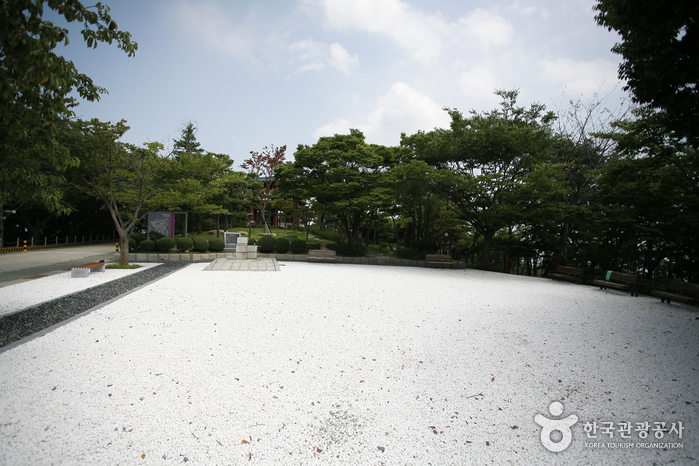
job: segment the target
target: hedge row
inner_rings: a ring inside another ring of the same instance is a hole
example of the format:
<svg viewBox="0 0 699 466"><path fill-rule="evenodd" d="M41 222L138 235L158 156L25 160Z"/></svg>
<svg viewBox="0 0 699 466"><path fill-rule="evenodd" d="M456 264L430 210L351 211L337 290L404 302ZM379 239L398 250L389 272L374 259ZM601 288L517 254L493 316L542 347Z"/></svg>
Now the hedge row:
<svg viewBox="0 0 699 466"><path fill-rule="evenodd" d="M133 236L138 234L137 238L146 237L141 233L135 233L129 241L129 247L130 251L134 251L151 252L156 250L160 252L167 253L176 247L179 252L188 252L188 251L204 253L208 251L215 252L220 252L224 250L224 242L222 238L213 238L209 239L199 238L179 238L177 241L172 238L162 236L155 241L153 240L142 239L137 245L137 241ZM153 237L155 232L151 232Z"/></svg>

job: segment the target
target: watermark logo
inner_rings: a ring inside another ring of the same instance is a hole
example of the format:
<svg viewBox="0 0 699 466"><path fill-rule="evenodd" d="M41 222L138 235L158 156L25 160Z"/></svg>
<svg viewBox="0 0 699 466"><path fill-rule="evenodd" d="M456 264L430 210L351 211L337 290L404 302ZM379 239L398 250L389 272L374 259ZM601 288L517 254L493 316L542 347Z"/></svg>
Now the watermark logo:
<svg viewBox="0 0 699 466"><path fill-rule="evenodd" d="M569 446L572 441L572 434L571 427L579 421L577 415L572 414L565 418L560 418L564 411L563 403L555 401L549 405L549 413L554 417L560 419L550 419L538 413L534 419L536 423L542 427L541 434L541 441L544 447L552 452L562 452ZM561 439L557 441L552 440L551 437L554 432L560 432Z"/></svg>

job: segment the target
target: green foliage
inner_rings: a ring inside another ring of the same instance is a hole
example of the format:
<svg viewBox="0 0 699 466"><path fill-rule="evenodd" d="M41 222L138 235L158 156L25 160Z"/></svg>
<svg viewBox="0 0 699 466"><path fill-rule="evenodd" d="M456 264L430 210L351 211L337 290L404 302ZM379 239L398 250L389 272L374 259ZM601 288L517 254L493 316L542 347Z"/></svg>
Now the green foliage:
<svg viewBox="0 0 699 466"><path fill-rule="evenodd" d="M352 245L347 243L342 242L336 244L336 250L340 255L347 256L352 256L359 257L363 256L366 251L366 247L362 245Z"/></svg>
<svg viewBox="0 0 699 466"><path fill-rule="evenodd" d="M151 252L155 250L156 246L156 242L152 240L143 240L139 245L140 250L144 251L145 252Z"/></svg>
<svg viewBox="0 0 699 466"><path fill-rule="evenodd" d="M250 245L257 245L257 243L258 243L256 238L249 238L248 243Z"/></svg>
<svg viewBox="0 0 699 466"><path fill-rule="evenodd" d="M209 242L207 239L201 238L195 238L193 242L193 247L194 251L200 252L202 253L206 252L209 248Z"/></svg>
<svg viewBox="0 0 699 466"><path fill-rule="evenodd" d="M275 246L275 238L270 236L263 236L259 238L257 243L261 253L273 253Z"/></svg>
<svg viewBox="0 0 699 466"><path fill-rule="evenodd" d="M424 251L419 251L411 248L399 247L396 252L396 256L402 259L413 260L425 260L426 252Z"/></svg>
<svg viewBox="0 0 699 466"><path fill-rule="evenodd" d="M336 135L332 137L321 137L314 146L298 145L292 169L278 170L280 185L295 192L304 192L307 197L315 199L315 209L319 211L337 218L341 229L352 243L358 238L362 226L377 210L391 205L392 201L385 186L386 170L397 162L397 153L404 149L367 144L362 132L352 128L349 135Z"/></svg>
<svg viewBox="0 0 699 466"><path fill-rule="evenodd" d="M129 241L129 252L132 252L137 250L138 248L137 242L134 238L130 238Z"/></svg>
<svg viewBox="0 0 699 466"><path fill-rule="evenodd" d="M135 264L126 265L116 264L108 264L104 267L107 269L136 269L141 267L141 265Z"/></svg>
<svg viewBox="0 0 699 466"><path fill-rule="evenodd" d="M165 253L176 247L176 242L174 238L167 237L163 237L157 240L156 244L158 251Z"/></svg>
<svg viewBox="0 0 699 466"><path fill-rule="evenodd" d="M178 238L176 242L177 244L177 249L182 252L184 252L188 251L192 249L194 243L192 239L190 238Z"/></svg>
<svg viewBox="0 0 699 466"><path fill-rule="evenodd" d="M423 253L433 253L437 252L439 248L437 242L434 240L415 240L410 243L410 248Z"/></svg>
<svg viewBox="0 0 699 466"><path fill-rule="evenodd" d="M147 235L144 233L133 233L131 236L131 238L135 240L136 242L140 244L143 241L147 239Z"/></svg>
<svg viewBox="0 0 699 466"><path fill-rule="evenodd" d="M314 226L310 228L310 232L314 235L320 238L326 239L332 241L339 241L340 237L339 233L336 231L328 229L321 230L318 226Z"/></svg>
<svg viewBox="0 0 699 466"><path fill-rule="evenodd" d="M285 254L289 251L289 240L285 238L278 238L275 242L275 248L278 253Z"/></svg>
<svg viewBox="0 0 699 466"><path fill-rule="evenodd" d="M631 90L635 101L658 110L667 135L671 134L679 140L686 136L695 147L699 140L699 98L697 58L699 54L699 29L697 4L695 0L674 0L670 2L659 2L651 0L636 0L631 4L625 0L599 0L594 7L598 24L614 30L621 36L621 41L612 48L613 52L623 56L623 61L619 67L619 78L627 83L624 90Z"/></svg>
<svg viewBox="0 0 699 466"><path fill-rule="evenodd" d="M306 242L300 239L296 239L290 242L290 248L293 254L302 254L306 252L307 246ZM311 244L308 245L308 249L320 249L320 244L316 243L312 245L317 247L311 248Z"/></svg>
<svg viewBox="0 0 699 466"><path fill-rule="evenodd" d="M337 250L337 244L335 243L326 243L325 247L329 250Z"/></svg>
<svg viewBox="0 0 699 466"><path fill-rule="evenodd" d="M151 240L156 241L166 236L161 233L156 231L151 231L147 234L150 236Z"/></svg>
<svg viewBox="0 0 699 466"><path fill-rule="evenodd" d="M221 238L210 238L209 241L209 250L213 252L219 252L223 251L225 247L224 240Z"/></svg>
<svg viewBox="0 0 699 466"><path fill-rule="evenodd" d="M95 48L99 42L114 43L131 57L138 48L128 32L121 31L109 15L109 7L100 3L92 7L86 7L77 0L65 1L24 1L0 1L0 81L2 88L0 95L0 207L9 202L21 203L32 200L40 201L52 213L68 214L72 208L64 202L62 185L66 184L63 172L70 167L76 167L81 161L59 142L58 135L65 130L68 119L74 116L73 108L77 105L76 95L89 101L97 101L106 90L96 85L91 78L79 72L74 63L55 53L56 46L68 45L68 30L55 24L63 20L83 25L82 35L88 47ZM44 14L50 9L53 19L43 19ZM2 235L2 219L0 219L0 235Z"/></svg>

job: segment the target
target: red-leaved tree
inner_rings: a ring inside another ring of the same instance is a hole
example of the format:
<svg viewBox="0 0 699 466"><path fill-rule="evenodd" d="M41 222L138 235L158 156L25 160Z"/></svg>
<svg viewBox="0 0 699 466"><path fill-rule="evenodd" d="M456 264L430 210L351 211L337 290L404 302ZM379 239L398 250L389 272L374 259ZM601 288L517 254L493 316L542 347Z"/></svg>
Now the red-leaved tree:
<svg viewBox="0 0 699 466"><path fill-rule="evenodd" d="M266 145L261 152L250 151L251 157L243 162L241 167L254 174L257 180L261 182L256 189L259 201L258 202L260 211L265 227L266 234L270 232L267 220L266 212L266 208L269 203L278 190L276 181L274 179L274 173L276 168L285 163L285 157L286 145L276 148L272 145L269 149Z"/></svg>

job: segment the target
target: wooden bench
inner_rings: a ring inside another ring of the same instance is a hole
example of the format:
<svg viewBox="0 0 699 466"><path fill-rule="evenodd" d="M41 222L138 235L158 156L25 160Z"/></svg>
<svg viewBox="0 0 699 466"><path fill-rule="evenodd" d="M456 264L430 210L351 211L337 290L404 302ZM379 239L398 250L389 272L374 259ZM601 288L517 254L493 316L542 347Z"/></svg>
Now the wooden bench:
<svg viewBox="0 0 699 466"><path fill-rule="evenodd" d="M426 263L429 268L430 266L437 267L442 267L446 264L450 264L452 261L452 257L449 255L445 255L427 254L425 258L426 259Z"/></svg>
<svg viewBox="0 0 699 466"><path fill-rule="evenodd" d="M72 266L71 269L71 278L83 278L88 276L92 272L105 272L105 262L93 262L84 264Z"/></svg>
<svg viewBox="0 0 699 466"><path fill-rule="evenodd" d="M666 291L655 290L651 291L651 294L661 298L661 302L667 302L676 301L694 305L699 305L699 285L676 280L670 280L667 285Z"/></svg>
<svg viewBox="0 0 699 466"><path fill-rule="evenodd" d="M336 251L332 250L327 250L316 249L308 251L308 258L309 262L336 262Z"/></svg>
<svg viewBox="0 0 699 466"><path fill-rule="evenodd" d="M582 285L583 279L583 269L579 268L564 266L558 266L548 273L547 276L556 280L563 280L577 283Z"/></svg>
<svg viewBox="0 0 699 466"><path fill-rule="evenodd" d="M638 296L638 292L640 276L637 274L632 274L613 271L608 271L605 277L596 279L591 283L598 286L602 289L610 288L625 291L630 291L631 296Z"/></svg>

